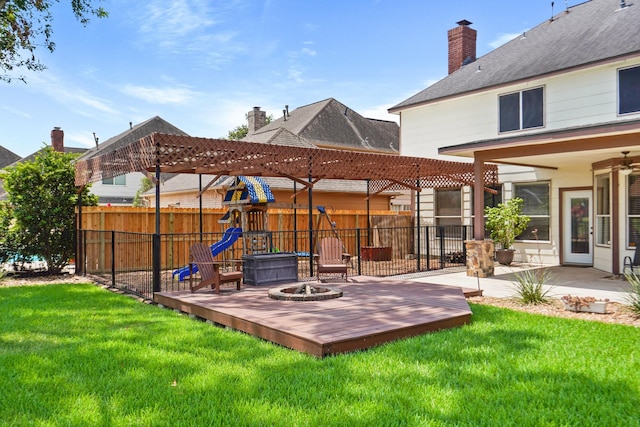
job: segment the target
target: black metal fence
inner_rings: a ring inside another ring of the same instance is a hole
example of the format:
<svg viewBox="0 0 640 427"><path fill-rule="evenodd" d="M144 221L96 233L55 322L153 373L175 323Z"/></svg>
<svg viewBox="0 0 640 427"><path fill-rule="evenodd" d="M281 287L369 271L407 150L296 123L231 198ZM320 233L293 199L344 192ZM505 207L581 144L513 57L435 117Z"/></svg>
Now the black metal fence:
<svg viewBox="0 0 640 427"><path fill-rule="evenodd" d="M189 260L189 247L196 242L202 242L212 247L217 259L223 262L241 258L259 237L266 242L262 252L289 252L298 255L298 281L311 280L314 276L313 254L320 239L329 236L336 236L342 241L345 251L352 255L349 270L349 275L364 275L382 277L414 273L465 265L466 259L464 241L473 236L471 226L422 226L387 228L287 231L259 233L245 233L236 240L229 241L225 233L165 234L159 235L159 264L157 271L160 291L175 291L189 289L188 279L184 279ZM80 233L77 264L77 271L82 274L89 274L112 286L151 300L154 293L153 234L111 231L83 230Z"/></svg>

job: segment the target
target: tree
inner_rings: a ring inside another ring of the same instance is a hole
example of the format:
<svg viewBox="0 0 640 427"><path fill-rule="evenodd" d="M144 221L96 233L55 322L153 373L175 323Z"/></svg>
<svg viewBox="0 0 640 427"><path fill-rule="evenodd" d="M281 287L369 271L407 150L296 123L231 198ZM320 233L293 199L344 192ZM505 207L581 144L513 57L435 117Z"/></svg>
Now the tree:
<svg viewBox="0 0 640 427"><path fill-rule="evenodd" d="M77 154L55 152L52 147L46 147L38 153L33 161L28 161L6 168L6 173L3 177L7 198L6 203L1 206L0 223L0 248L9 252L0 255L0 258L10 256L16 259L25 259L37 258L46 261L50 273L57 274L66 266L75 253L75 209L79 194L83 205L97 205L97 197L89 192L89 186L82 187L80 194L75 186L75 161Z"/></svg>
<svg viewBox="0 0 640 427"><path fill-rule="evenodd" d="M243 124L237 126L233 129L228 132L228 136L222 139L235 140L240 140L245 137L248 133L249 129L247 124ZM273 115L266 116L265 125L271 123L273 120ZM245 117L246 119L246 114Z"/></svg>
<svg viewBox="0 0 640 427"><path fill-rule="evenodd" d="M153 181L147 177L143 177L140 184L140 188L137 191L133 201L133 207L144 207L145 205L141 195L149 190L154 187Z"/></svg>
<svg viewBox="0 0 640 427"><path fill-rule="evenodd" d="M26 69L32 71L40 71L46 68L35 56L36 46L44 46L52 53L55 49L55 44L51 38L53 32L51 7L60 0L0 0L0 79L10 83L13 79L8 73L15 69ZM91 16L102 18L107 17L108 13L101 7L94 7L91 0L71 0L71 8L76 19L84 26L88 24ZM25 76L15 77L26 82Z"/></svg>

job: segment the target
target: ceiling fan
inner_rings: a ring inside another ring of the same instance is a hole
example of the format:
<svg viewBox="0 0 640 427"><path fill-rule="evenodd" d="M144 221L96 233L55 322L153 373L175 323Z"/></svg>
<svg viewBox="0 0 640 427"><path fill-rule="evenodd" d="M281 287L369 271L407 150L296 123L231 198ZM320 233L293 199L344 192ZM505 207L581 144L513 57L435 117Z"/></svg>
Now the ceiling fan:
<svg viewBox="0 0 640 427"><path fill-rule="evenodd" d="M633 159L627 157L629 153L629 151L624 151L620 152L622 153L624 157L618 161L618 168L623 175L630 175L634 170L634 166L637 164L633 162Z"/></svg>

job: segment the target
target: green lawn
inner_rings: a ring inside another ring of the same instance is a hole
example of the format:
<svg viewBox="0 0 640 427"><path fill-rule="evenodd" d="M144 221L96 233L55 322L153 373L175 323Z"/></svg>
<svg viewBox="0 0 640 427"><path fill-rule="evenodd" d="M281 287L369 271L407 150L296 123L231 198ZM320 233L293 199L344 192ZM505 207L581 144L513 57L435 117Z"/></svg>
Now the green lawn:
<svg viewBox="0 0 640 427"><path fill-rule="evenodd" d="M485 426L594 425L631 426L640 424L640 328L540 316L474 304L472 325L395 342L363 352L318 359L265 342L239 332L226 330L86 284L0 288L0 425L74 426L99 425L119 426L288 425L456 425Z"/></svg>

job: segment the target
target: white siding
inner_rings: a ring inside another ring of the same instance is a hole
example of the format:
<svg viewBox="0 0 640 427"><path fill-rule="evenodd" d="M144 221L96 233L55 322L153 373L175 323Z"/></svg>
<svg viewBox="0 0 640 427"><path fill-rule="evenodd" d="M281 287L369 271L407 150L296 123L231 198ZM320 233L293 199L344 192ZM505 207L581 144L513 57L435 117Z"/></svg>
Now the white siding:
<svg viewBox="0 0 640 427"><path fill-rule="evenodd" d="M143 173L131 173L126 175L126 185L106 185L99 181L92 184L90 192L100 197L114 197L133 198L140 187L141 182L144 177Z"/></svg>
<svg viewBox="0 0 640 427"><path fill-rule="evenodd" d="M640 59L633 61L621 61L614 63L507 86L415 107L402 111L401 130L401 154L405 155L438 158L438 148L457 145L470 142L539 132L629 119L640 114L620 116L617 113L617 69L640 64ZM498 130L498 95L532 88L545 86L545 125L543 129L539 128L500 134Z"/></svg>

